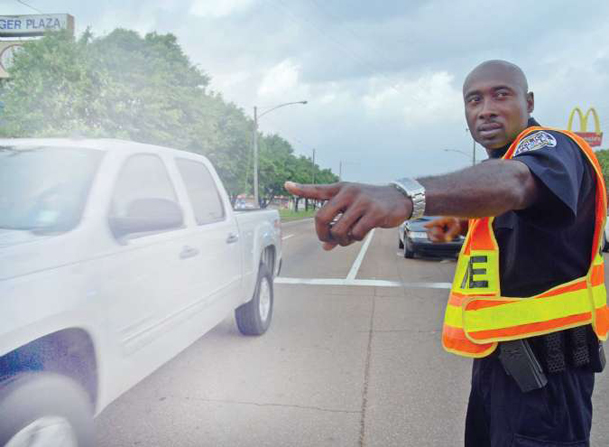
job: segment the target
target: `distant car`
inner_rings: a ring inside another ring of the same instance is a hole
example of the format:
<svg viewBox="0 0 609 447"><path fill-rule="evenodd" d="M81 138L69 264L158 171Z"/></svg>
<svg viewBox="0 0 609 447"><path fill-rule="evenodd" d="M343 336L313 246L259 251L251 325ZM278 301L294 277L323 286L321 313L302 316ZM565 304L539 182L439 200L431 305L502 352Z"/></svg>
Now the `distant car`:
<svg viewBox="0 0 609 447"><path fill-rule="evenodd" d="M437 217L426 216L420 219L412 221L407 221L401 224L398 229L399 237L399 248L403 250L404 258L414 258L415 254L424 256L449 258L456 257L460 251L464 240L464 236L459 236L450 242L437 243L429 240L426 229L424 225Z"/></svg>
<svg viewBox="0 0 609 447"><path fill-rule="evenodd" d="M246 202L242 200L236 202L234 206L234 210L237 211L252 210L257 209L253 203L247 202Z"/></svg>

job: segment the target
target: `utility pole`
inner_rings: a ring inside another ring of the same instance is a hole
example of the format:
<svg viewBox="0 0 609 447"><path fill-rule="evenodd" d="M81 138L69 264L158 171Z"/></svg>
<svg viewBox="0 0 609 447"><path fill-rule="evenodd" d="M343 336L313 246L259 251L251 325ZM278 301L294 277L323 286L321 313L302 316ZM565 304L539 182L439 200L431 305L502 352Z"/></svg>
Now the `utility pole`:
<svg viewBox="0 0 609 447"><path fill-rule="evenodd" d="M343 160L339 161L339 182L342 181L342 161Z"/></svg>
<svg viewBox="0 0 609 447"><path fill-rule="evenodd" d="M313 149L312 152L312 184L315 184L315 149Z"/></svg>
<svg viewBox="0 0 609 447"><path fill-rule="evenodd" d="M260 207L259 196L258 173L258 119L257 108L258 107L254 106L254 132L253 136L254 168L254 198L256 207Z"/></svg>

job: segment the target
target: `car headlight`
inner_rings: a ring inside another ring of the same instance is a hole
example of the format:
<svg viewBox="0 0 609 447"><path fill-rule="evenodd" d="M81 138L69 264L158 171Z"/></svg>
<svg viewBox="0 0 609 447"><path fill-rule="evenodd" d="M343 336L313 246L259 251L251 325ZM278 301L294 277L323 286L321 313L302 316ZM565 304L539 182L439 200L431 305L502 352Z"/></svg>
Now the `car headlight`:
<svg viewBox="0 0 609 447"><path fill-rule="evenodd" d="M427 234L426 232L422 232L412 231L414 232L410 232L409 234L412 239L427 239Z"/></svg>

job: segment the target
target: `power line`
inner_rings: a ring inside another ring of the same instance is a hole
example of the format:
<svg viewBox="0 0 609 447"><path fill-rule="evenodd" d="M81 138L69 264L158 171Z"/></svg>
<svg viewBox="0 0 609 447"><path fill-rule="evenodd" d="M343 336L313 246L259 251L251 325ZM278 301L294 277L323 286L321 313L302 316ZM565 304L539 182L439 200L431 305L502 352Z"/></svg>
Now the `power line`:
<svg viewBox="0 0 609 447"><path fill-rule="evenodd" d="M15 0L19 3L41 14L45 14L42 11L26 3L22 0Z"/></svg>

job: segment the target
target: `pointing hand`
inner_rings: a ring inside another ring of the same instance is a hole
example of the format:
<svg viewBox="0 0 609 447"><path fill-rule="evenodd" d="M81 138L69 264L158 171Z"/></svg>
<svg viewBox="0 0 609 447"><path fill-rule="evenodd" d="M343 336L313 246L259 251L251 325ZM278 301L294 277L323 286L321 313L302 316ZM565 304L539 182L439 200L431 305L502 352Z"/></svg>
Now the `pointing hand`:
<svg viewBox="0 0 609 447"><path fill-rule="evenodd" d="M323 185L304 185L286 181L285 187L290 193L305 198L327 201L317 213L315 219L316 232L325 250L332 250L336 245L347 246L354 242L363 240L370 230L376 227L387 228L397 227L412 214L412 202L394 187L390 186L379 186L356 183L343 182Z"/></svg>

